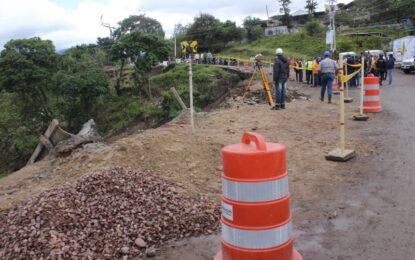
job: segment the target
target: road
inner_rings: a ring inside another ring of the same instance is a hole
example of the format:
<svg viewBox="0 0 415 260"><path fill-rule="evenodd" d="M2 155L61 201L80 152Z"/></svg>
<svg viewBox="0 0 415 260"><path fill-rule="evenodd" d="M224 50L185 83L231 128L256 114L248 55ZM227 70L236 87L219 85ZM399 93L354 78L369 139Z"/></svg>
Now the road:
<svg viewBox="0 0 415 260"><path fill-rule="evenodd" d="M415 75L404 75L401 71L396 71L395 83L391 86L386 85L381 88L382 104L384 112L371 116L371 120L367 122L347 122L354 135L359 135L375 143L377 148L371 156L365 157L358 156L352 161L342 165L338 172L333 172L333 176L338 175L346 176L346 181L341 185L334 187L327 186L321 190L321 194L329 194L333 196L327 197L320 196L318 200L310 202L320 206L330 214L323 214L312 220L302 220L297 223L298 231L297 248L301 251L305 259L320 260L330 259L377 260L392 260L415 259L415 228L415 185L415 118L414 114L415 108ZM296 204L297 214L305 213L304 206ZM352 95L357 98L357 91Z"/></svg>
<svg viewBox="0 0 415 260"><path fill-rule="evenodd" d="M290 189L293 195L292 210L296 240L296 247L306 260L390 260L415 259L415 228L415 188L414 184L415 178L415 117L413 113L415 106L413 99L415 95L415 75L406 75L396 70L395 83L391 86L382 86L382 103L384 112L370 115L370 120L366 122L346 121L348 140L348 146L357 145L350 138L371 144L373 150L366 154L362 154L363 149L358 146L357 157L346 163L334 163L330 166L323 162L318 165L310 159L309 155L302 156L305 162L310 164L310 170L303 172L303 177L297 178L294 170L291 178ZM181 259L184 255L190 259L210 259L219 249L219 234L206 237L189 239L166 247L156 259ZM350 93L356 102L346 105L349 111L348 116L350 118L352 107L356 108L359 98L359 90L353 89ZM319 88L310 88L304 85L303 90L315 100L319 98ZM310 184L315 193L308 196L298 196L299 190L310 189ZM296 166L298 159L288 165ZM328 179L325 175L327 171L331 172ZM315 175L315 179L311 179L310 175ZM317 136L312 141L316 142Z"/></svg>

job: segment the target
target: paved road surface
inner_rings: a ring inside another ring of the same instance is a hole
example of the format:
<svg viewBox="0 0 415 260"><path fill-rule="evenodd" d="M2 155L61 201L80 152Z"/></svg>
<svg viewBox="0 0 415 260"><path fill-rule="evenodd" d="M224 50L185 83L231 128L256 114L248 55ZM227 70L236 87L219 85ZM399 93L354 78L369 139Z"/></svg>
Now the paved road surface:
<svg viewBox="0 0 415 260"><path fill-rule="evenodd" d="M313 220L303 230L297 231L298 235L297 244L305 259L318 260L332 259L375 260L392 260L415 259L415 101L415 75L405 75L400 71L396 71L395 83L391 86L382 86L382 105L385 111L380 114L371 115L371 120L367 122L346 122L353 129L353 134L364 136L375 143L378 148L372 156L364 158L358 156L355 160L344 165L342 174L349 174L344 172L344 168L348 168L350 176L350 181L338 187L333 196L320 199L320 204L326 208L331 208L332 213L324 218ZM357 98L357 92L352 94Z"/></svg>

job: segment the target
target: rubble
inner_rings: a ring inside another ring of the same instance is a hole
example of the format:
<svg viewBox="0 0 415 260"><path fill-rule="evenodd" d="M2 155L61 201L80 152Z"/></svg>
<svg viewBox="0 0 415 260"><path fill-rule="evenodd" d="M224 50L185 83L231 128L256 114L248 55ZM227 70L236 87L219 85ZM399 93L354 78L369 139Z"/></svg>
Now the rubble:
<svg viewBox="0 0 415 260"><path fill-rule="evenodd" d="M0 259L112 259L152 255L163 242L178 240L182 238L204 234L209 234L218 229L220 212L218 204L210 204L207 199L201 197L197 199L182 195L177 192L172 182L152 175L147 172L135 171L125 168L118 167L105 171L90 174L81 178L73 185L67 185L43 192L26 202L0 214Z"/></svg>

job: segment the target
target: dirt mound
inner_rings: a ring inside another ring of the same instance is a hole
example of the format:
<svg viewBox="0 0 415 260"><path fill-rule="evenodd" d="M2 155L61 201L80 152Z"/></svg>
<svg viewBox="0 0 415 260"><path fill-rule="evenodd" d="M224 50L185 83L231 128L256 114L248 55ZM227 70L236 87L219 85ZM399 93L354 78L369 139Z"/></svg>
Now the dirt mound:
<svg viewBox="0 0 415 260"><path fill-rule="evenodd" d="M159 246L164 242L202 234L210 234L217 230L219 225L219 210L217 206L209 204L206 199L200 197L196 199L180 195L176 191L172 182L149 174L119 167L109 170L95 173L81 177L74 185L67 185L44 192L34 197L27 202L2 213L0 217L0 244L5 246L0 253L0 259L31 259L35 258L62 259L112 259L124 256L142 256L146 251Z"/></svg>

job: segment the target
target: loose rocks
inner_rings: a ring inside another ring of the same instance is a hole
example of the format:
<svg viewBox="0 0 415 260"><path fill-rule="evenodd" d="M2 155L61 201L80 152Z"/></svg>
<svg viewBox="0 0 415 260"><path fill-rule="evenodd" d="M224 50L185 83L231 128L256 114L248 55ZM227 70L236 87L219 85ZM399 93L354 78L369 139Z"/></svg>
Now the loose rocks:
<svg viewBox="0 0 415 260"><path fill-rule="evenodd" d="M195 199L179 195L174 188L172 182L153 176L146 172L138 172L123 168L115 168L110 170L91 174L82 178L73 186L68 185L42 193L25 203L0 214L0 259L108 259L121 258L126 255L131 256L143 256L147 249L157 247L164 242L202 234L208 234L218 229L220 212L218 206L210 204L205 198Z"/></svg>

